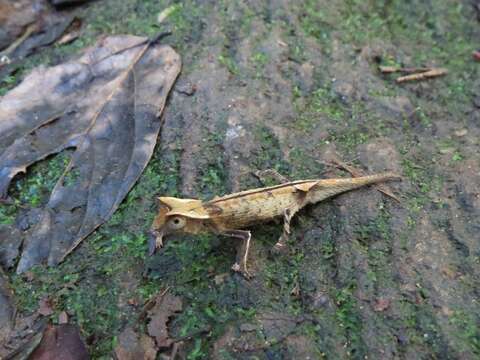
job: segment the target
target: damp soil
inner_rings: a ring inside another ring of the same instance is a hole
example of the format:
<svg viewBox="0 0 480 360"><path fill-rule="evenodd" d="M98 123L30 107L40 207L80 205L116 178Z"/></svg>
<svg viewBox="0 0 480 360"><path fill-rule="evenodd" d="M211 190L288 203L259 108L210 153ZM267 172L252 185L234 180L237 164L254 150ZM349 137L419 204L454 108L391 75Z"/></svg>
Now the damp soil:
<svg viewBox="0 0 480 360"><path fill-rule="evenodd" d="M170 29L172 35L162 40L175 48L182 58L183 68L166 105L163 124L152 160L117 212L57 267L38 266L23 276L7 270L16 308L23 317L38 311L40 298L51 297L54 321L63 310L78 325L92 358L110 358L122 330L138 321L144 303L164 289L181 298L184 308L169 321L170 337L183 340L180 353L189 359L365 359L472 359L480 357L480 76L480 65L471 55L480 45L480 24L475 0L343 1L319 0L281 1L172 1L108 0L91 2L77 9L85 25L79 38L69 45L49 47L26 59L18 71L0 84L2 94L37 65L59 63L78 53L102 34L129 34L150 36ZM207 198L262 185L253 174L257 170L274 169L290 179L349 176L327 164L336 157L368 173L391 170L402 175L403 181L389 186L402 202L398 203L372 188L357 190L302 210L293 221L288 253L274 256L270 251L281 232L282 224L273 222L252 228L251 268L255 276L251 281L231 272L237 246L236 241L213 235L169 237L164 249L151 258L147 256L147 232L156 210L156 195ZM16 177L9 191L14 203L0 205L1 224L11 224L25 208L42 207L71 154L67 151L31 167L25 176ZM379 65L405 67L447 67L448 75L427 81L397 84L394 75L380 74ZM168 18L158 25L156 16L167 6L176 5Z"/></svg>

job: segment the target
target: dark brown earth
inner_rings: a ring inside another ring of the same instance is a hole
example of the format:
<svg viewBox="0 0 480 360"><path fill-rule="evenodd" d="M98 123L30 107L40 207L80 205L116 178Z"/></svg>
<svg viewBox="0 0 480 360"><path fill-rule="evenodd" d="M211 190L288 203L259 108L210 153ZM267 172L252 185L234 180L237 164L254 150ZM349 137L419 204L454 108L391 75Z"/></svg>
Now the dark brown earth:
<svg viewBox="0 0 480 360"><path fill-rule="evenodd" d="M147 341L143 304L164 288L182 300L183 310L169 321L170 336L179 356L195 359L315 359L319 358L392 359L474 359L480 357L480 65L471 54L480 47L480 27L477 2L447 0L331 1L185 1L180 4L168 1L104 0L77 9L85 24L80 37L73 44L46 49L28 60L9 82L0 83L2 95L36 65L60 63L93 42L103 33L150 35L170 29L173 35L165 40L182 56L183 68L165 109L164 123L153 158L146 171L112 218L55 268L39 267L22 277L6 269L19 317L27 319L37 312L41 298L50 297L54 305L53 322L63 310L80 329L93 358L110 357L114 348L151 354L151 341ZM170 238L164 250L148 259L146 235L156 209L155 195L207 198L260 185L253 172L272 167L291 179L348 175L324 164L338 158L368 172L391 170L403 175L403 182L390 185L401 201L400 205L372 188L355 191L306 209L293 222L289 253L273 257L269 251L281 232L281 224L271 223L253 228L252 265L255 276L250 282L229 270L235 258L235 241L215 236L180 236ZM12 225L21 212L44 205L70 154L61 154L32 167L25 177L17 177L8 190L14 204L0 206L0 223ZM444 77L416 83L395 84L395 75L381 75L378 65L413 67L446 67L450 72ZM171 4L175 6L171 15L158 26L156 16ZM142 339L142 345L121 342L125 339ZM162 349L159 358L173 349Z"/></svg>

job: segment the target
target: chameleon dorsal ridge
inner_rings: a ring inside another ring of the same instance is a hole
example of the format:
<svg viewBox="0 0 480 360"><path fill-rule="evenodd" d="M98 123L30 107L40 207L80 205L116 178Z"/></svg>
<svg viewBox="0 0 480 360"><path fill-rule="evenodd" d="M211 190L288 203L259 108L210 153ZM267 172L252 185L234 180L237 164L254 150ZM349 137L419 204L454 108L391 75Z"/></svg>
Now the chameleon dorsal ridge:
<svg viewBox="0 0 480 360"><path fill-rule="evenodd" d="M310 191L317 183L316 181L311 181L313 182L309 182L297 184L293 185L294 188L299 191L306 193Z"/></svg>

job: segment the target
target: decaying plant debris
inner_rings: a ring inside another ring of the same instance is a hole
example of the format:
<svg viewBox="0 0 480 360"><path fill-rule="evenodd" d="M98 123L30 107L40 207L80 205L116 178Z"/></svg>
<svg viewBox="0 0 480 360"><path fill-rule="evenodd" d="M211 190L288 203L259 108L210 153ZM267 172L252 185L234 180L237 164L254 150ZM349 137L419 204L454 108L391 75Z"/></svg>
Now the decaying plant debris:
<svg viewBox="0 0 480 360"><path fill-rule="evenodd" d="M49 68L41 67L36 69L17 87L5 95L0 101L0 195L5 198L12 178L40 159L68 148L74 148L75 152L68 167L54 188L48 203L39 215L38 222L27 231L17 271L23 272L32 266L44 262L54 266L59 262L92 231L110 217L138 178L149 160L155 145L161 122L159 118L164 106L168 93L180 70L180 58L171 48L141 37L131 36L114 36L105 38L88 50L77 60ZM19 247L20 239L14 239Z"/></svg>
<svg viewBox="0 0 480 360"><path fill-rule="evenodd" d="M17 360L25 359L34 360L52 360L56 359L69 360L85 360L89 359L88 353L84 342L77 327L71 324L62 324L56 325L48 324L17 349L8 355L6 359Z"/></svg>
<svg viewBox="0 0 480 360"><path fill-rule="evenodd" d="M382 73L387 74L396 73L400 73L407 74L396 78L396 82L399 83L414 81L419 81L438 77L446 75L448 72L448 70L444 68L418 67L420 68L405 68L390 66L380 66L379 69Z"/></svg>
<svg viewBox="0 0 480 360"><path fill-rule="evenodd" d="M7 340L13 327L14 319L15 308L12 304L12 293L7 280L3 272L0 267L0 344Z"/></svg>
<svg viewBox="0 0 480 360"><path fill-rule="evenodd" d="M141 315L137 320L138 330L132 324L125 327L119 337L117 346L114 351L118 360L155 359L158 351L172 347L172 352L171 359L175 358L176 345L180 341L174 341L169 333L169 323L172 317L177 313L181 311L183 307L181 298L174 295L170 294L167 288L156 295L145 304ZM148 324L146 327L147 333L143 333L141 329L144 323Z"/></svg>
<svg viewBox="0 0 480 360"><path fill-rule="evenodd" d="M51 6L47 0L0 0L0 80L17 68L21 59L29 55L34 51L39 48L53 43L65 33L74 20L74 16L70 13L64 11L59 13Z"/></svg>

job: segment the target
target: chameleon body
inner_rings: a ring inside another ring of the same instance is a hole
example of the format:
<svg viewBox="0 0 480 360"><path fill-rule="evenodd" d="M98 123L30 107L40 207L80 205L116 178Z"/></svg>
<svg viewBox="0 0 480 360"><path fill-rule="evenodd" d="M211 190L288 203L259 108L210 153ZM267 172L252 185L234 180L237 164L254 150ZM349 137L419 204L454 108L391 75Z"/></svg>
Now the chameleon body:
<svg viewBox="0 0 480 360"><path fill-rule="evenodd" d="M245 255L243 261L243 272L248 274L246 266L249 244L251 236L249 231L241 230L257 223L267 221L280 216L284 216L284 232L275 246L279 248L284 246L290 230L290 220L294 214L307 205L316 203L344 192L368 185L400 178L392 172L372 175L353 178L306 180L290 182L275 186L253 189L215 198L205 202L195 199L181 199L169 197L158 197L161 206L152 226L152 233L154 237L150 245L150 254L163 245L163 237L172 233L180 232L195 234L203 232L211 232L239 238L245 240L246 244ZM240 264L235 264L233 269L240 269Z"/></svg>

